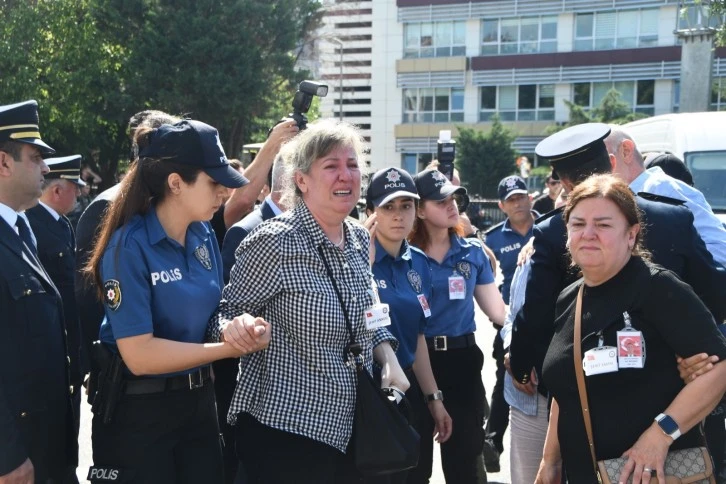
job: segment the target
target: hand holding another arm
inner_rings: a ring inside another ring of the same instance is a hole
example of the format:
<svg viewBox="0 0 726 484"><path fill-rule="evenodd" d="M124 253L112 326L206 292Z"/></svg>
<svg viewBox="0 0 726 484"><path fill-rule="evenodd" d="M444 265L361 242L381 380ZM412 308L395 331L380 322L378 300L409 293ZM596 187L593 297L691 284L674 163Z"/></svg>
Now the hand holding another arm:
<svg viewBox="0 0 726 484"><path fill-rule="evenodd" d="M224 325L223 330L223 337L225 344L229 344L238 353L237 357L265 349L269 345L271 337L271 329L270 324L263 319L258 317L254 317L246 313L235 318Z"/></svg>

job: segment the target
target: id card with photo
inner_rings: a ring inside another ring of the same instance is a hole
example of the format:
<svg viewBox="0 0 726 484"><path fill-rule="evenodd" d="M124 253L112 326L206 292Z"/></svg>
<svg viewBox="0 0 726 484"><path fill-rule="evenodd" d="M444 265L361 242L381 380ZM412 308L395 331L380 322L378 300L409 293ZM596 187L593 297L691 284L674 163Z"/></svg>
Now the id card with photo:
<svg viewBox="0 0 726 484"><path fill-rule="evenodd" d="M449 300L461 300L465 299L466 291L466 283L464 277L460 275L449 276L448 282L449 288Z"/></svg>
<svg viewBox="0 0 726 484"><path fill-rule="evenodd" d="M634 368L639 369L644 368L645 358L645 342L641 332L633 329L627 329L617 332L618 356L618 368Z"/></svg>

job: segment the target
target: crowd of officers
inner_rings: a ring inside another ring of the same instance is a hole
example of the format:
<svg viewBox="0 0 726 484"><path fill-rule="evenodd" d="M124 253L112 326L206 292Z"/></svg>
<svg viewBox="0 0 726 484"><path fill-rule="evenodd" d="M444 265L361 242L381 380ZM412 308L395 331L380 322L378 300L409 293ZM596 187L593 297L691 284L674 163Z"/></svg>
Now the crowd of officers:
<svg viewBox="0 0 726 484"><path fill-rule="evenodd" d="M399 386L412 403L412 421L422 437L420 466L403 474L370 480L333 465L331 482L429 482L434 433L441 444L443 473L451 484L486 482L486 471L498 472L504 433L511 421L511 474L514 483L534 482L547 428L548 391L539 379L552 332L556 297L578 276L567 259L560 205L573 184L556 173L589 164L589 152L607 145L614 173L643 195L637 200L647 219L646 244L660 263L691 285L719 323L726 317L726 231L697 190L654 166L647 170L634 142L620 128L591 123L552 136L538 145L537 156L552 163L546 194L533 203L524 179L513 175L500 181L498 195L506 220L481 235L463 216L467 191L432 167L414 176L398 168L386 168L373 175L368 189L365 226L318 215L332 210L321 197L328 187L344 218L360 195L359 138L351 126L314 124L302 135L293 119L277 124L252 164L244 171L226 158L214 127L155 111L142 111L130 119L133 167L123 182L105 191L87 207L75 228L67 219L85 182L80 177L82 156L51 157L56 152L41 139L36 101L0 106L0 294L4 322L0 323L0 482L74 483L76 479L81 396L93 403L93 465L87 475L94 482L324 482L327 469L321 462L332 450L344 456L350 432L345 408L335 425L313 415L291 419L284 415L306 385L272 383L259 375L279 374L291 380L310 376L281 357L276 341L287 341L291 355L300 350L275 324L276 307L266 297L283 286L300 293L310 290L297 274L280 274L277 266L305 272L296 244L322 243L340 265L328 270L352 295L340 315L351 309L368 332L383 386ZM493 343L497 380L488 412L481 376L483 356L474 339L474 302L502 332ZM313 318L341 312L322 300L295 300L283 310ZM718 471L725 447L723 417L715 416L706 429ZM685 379L694 378L717 362L713 356L697 356L681 361ZM391 309L389 329L371 327L361 314L382 304ZM293 242L284 237L284 230L321 232ZM344 360L339 367L320 370L345 380ZM356 300L356 276L371 305ZM302 398L311 414L325 407ZM315 365L317 355L301 354L299 360ZM503 275L503 284L494 285L497 264ZM332 333L346 331L341 319L340 327L325 327ZM259 449L257 442L279 447Z"/></svg>

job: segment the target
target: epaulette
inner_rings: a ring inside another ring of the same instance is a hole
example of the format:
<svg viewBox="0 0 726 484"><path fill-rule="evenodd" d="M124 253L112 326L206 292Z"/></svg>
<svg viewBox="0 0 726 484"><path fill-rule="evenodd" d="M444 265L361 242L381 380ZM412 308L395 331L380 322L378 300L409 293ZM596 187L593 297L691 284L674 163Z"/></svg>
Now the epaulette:
<svg viewBox="0 0 726 484"><path fill-rule="evenodd" d="M534 223L537 224L550 218L554 216L554 215L561 214L564 210L564 206L557 208L535 219Z"/></svg>
<svg viewBox="0 0 726 484"><path fill-rule="evenodd" d="M685 204L685 201L661 195L651 193L647 192L638 192L637 194L638 196L647 200L665 203L667 204L680 206Z"/></svg>
<svg viewBox="0 0 726 484"><path fill-rule="evenodd" d="M499 229L503 226L506 221L506 218L505 220L496 224L492 226L483 233L486 235L496 230Z"/></svg>

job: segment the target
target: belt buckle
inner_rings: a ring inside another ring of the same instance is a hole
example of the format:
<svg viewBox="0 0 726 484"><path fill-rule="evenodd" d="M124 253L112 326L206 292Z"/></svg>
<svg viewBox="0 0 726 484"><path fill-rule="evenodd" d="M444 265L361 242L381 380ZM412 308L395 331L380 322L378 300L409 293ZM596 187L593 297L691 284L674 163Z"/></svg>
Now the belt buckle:
<svg viewBox="0 0 726 484"><path fill-rule="evenodd" d="M204 379L201 370L196 370L188 375L189 385L189 389L192 390L200 388L204 386Z"/></svg>
<svg viewBox="0 0 726 484"><path fill-rule="evenodd" d="M448 347L447 336L434 336L434 341L433 339L434 347L434 351L447 351Z"/></svg>

